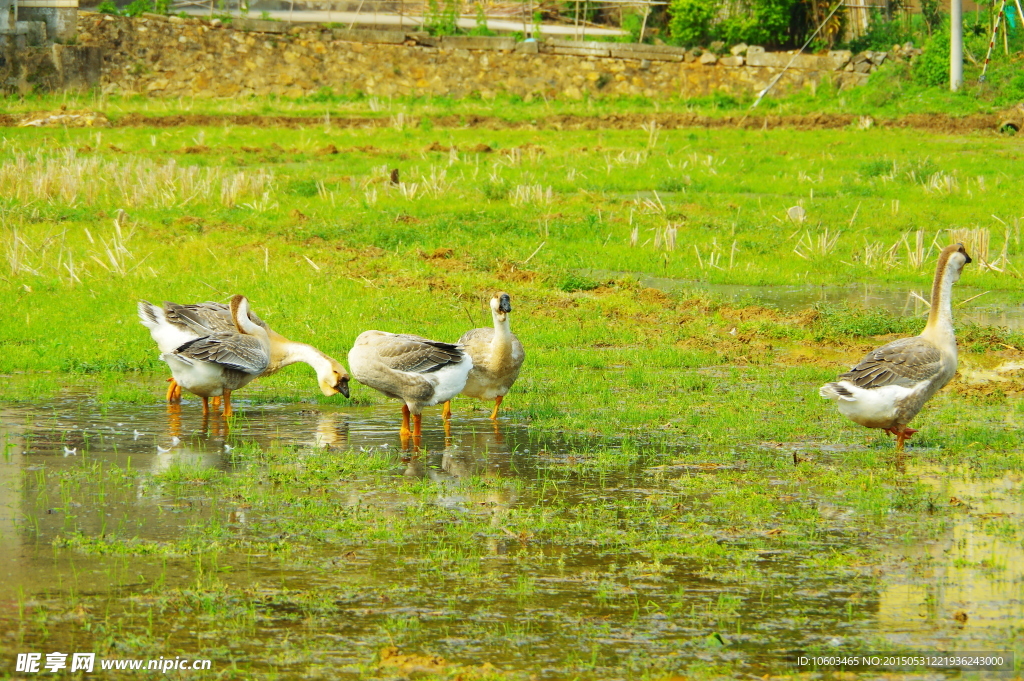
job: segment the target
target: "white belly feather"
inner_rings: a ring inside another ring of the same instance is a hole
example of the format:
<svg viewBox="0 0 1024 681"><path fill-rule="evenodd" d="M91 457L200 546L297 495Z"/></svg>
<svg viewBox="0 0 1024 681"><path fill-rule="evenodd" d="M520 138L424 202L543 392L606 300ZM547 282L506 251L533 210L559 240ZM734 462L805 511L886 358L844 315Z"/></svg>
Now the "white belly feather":
<svg viewBox="0 0 1024 681"><path fill-rule="evenodd" d="M215 364L201 361L187 361L179 355L168 353L161 354L161 359L168 364L175 379L183 388L194 394L205 397L222 396L225 385L223 368Z"/></svg>
<svg viewBox="0 0 1024 681"><path fill-rule="evenodd" d="M891 428L895 423L899 405L912 396L923 386L918 385L913 388L891 385L876 388L864 389L846 380L822 386L819 392L821 396L836 401L840 413L856 423L871 428ZM834 385L840 386L847 394L842 394L835 389Z"/></svg>
<svg viewBox="0 0 1024 681"><path fill-rule="evenodd" d="M450 400L459 394L466 384L467 377L473 366L473 362L469 355L464 355L464 359L459 363L447 366L435 372L426 374L419 374L434 386L434 394L427 406L432 406Z"/></svg>

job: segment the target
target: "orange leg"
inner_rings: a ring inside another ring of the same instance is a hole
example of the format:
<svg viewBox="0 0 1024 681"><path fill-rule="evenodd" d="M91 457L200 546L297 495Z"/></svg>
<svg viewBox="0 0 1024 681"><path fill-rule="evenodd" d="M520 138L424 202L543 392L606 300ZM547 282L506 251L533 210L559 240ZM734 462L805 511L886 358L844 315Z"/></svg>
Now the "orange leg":
<svg viewBox="0 0 1024 681"><path fill-rule="evenodd" d="M233 412L230 399L231 391L225 389L223 398L224 406L224 411L223 413L224 417L228 417L232 415Z"/></svg>
<svg viewBox="0 0 1024 681"><path fill-rule="evenodd" d="M898 424L898 425L885 430L895 436L896 436L896 452L902 452L903 450L905 441L911 438L911 436L920 431L907 427L906 425Z"/></svg>
<svg viewBox="0 0 1024 681"><path fill-rule="evenodd" d="M209 402L208 398L204 396L202 399L203 411L203 415L206 416L209 414Z"/></svg>
<svg viewBox="0 0 1024 681"><path fill-rule="evenodd" d="M168 403L180 403L181 397L181 387L172 376L171 377L166 380L169 384L166 395L166 399Z"/></svg>
<svg viewBox="0 0 1024 681"><path fill-rule="evenodd" d="M445 421L450 421L452 412L450 400L444 403L442 412L442 416Z"/></svg>
<svg viewBox="0 0 1024 681"><path fill-rule="evenodd" d="M497 396L495 399L495 405L490 417L492 420L496 420L498 416L499 408L503 400L503 396Z"/></svg>
<svg viewBox="0 0 1024 681"><path fill-rule="evenodd" d="M410 411L407 405L403 403L402 410L403 419L400 434L403 438L408 438L412 433L410 426Z"/></svg>
<svg viewBox="0 0 1024 681"><path fill-rule="evenodd" d="M413 414L413 434L414 438L420 438L422 435L422 430L421 426L422 420L422 414Z"/></svg>

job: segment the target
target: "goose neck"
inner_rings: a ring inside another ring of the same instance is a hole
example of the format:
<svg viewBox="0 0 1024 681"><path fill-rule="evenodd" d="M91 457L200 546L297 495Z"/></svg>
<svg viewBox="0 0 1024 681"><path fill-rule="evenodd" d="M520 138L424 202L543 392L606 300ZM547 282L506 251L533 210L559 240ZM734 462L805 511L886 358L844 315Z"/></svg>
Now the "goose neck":
<svg viewBox="0 0 1024 681"><path fill-rule="evenodd" d="M955 346L951 300L953 285L957 279L957 274L953 268L946 266L948 261L941 264L933 282L930 311L927 324L922 336L928 337L940 343L951 343Z"/></svg>
<svg viewBox="0 0 1024 681"><path fill-rule="evenodd" d="M497 313L492 314L494 327L493 345L506 345L511 343L512 337L509 320L507 316L502 320Z"/></svg>
<svg viewBox="0 0 1024 681"><path fill-rule="evenodd" d="M303 343L283 339L277 343L275 355L278 357L277 368L282 368L298 362L306 363L315 369L318 373L330 371L331 367L330 361L319 351L313 347Z"/></svg>

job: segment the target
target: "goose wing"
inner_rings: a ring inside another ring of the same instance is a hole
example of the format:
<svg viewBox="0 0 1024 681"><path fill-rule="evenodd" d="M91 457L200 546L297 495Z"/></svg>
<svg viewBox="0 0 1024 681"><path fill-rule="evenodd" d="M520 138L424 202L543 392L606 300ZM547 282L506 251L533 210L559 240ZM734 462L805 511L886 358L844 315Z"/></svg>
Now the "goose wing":
<svg viewBox="0 0 1024 681"><path fill-rule="evenodd" d="M494 328L476 328L465 332L458 341L458 345L467 348L472 355L475 346L485 347L489 346L492 341L494 334Z"/></svg>
<svg viewBox="0 0 1024 681"><path fill-rule="evenodd" d="M263 345L253 336L241 334L214 334L195 339L184 344L176 350L176 354L189 359L213 363L250 374L260 375L268 368L270 358Z"/></svg>
<svg viewBox="0 0 1024 681"><path fill-rule="evenodd" d="M909 388L913 388L921 382L930 379L939 373L941 365L941 356L938 348L920 337L912 337L895 341L871 352L858 364L849 371L839 376L839 380L846 380L861 388L868 389L894 385Z"/></svg>
<svg viewBox="0 0 1024 681"><path fill-rule="evenodd" d="M465 359L465 355L458 345L429 340L418 336L406 334L394 334L377 345L377 353L382 362L392 369L412 373L430 373L435 372L447 366L460 363Z"/></svg>
<svg viewBox="0 0 1024 681"><path fill-rule="evenodd" d="M183 326L203 335L218 333L238 333L232 320L229 305L209 301L201 303L186 305L181 305L169 302L164 303L165 315L169 322ZM269 328L265 322L250 310L249 319L265 329Z"/></svg>

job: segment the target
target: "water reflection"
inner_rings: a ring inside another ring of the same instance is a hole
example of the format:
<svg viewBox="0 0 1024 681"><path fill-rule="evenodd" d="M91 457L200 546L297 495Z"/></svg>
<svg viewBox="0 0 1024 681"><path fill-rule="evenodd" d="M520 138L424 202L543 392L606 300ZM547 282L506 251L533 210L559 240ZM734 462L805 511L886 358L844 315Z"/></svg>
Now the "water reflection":
<svg viewBox="0 0 1024 681"><path fill-rule="evenodd" d="M25 494L23 483L29 473L24 454L26 447L25 433L30 430L30 426L9 420L5 408L0 404L0 547L0 582L11 583L24 570L25 551L19 523L23 522L20 505ZM0 619L13 616L16 611L16 603L0 592Z"/></svg>
<svg viewBox="0 0 1024 681"><path fill-rule="evenodd" d="M964 366L959 368L962 379L966 384L1013 383L1016 373L1024 369L1024 362L1016 361L1003 361L993 366L976 366L972 363L964 362Z"/></svg>
<svg viewBox="0 0 1024 681"><path fill-rule="evenodd" d="M336 412L319 412L316 416L317 422L311 445L316 448L345 449L349 446L348 431L349 427L346 415Z"/></svg>
<svg viewBox="0 0 1024 681"><path fill-rule="evenodd" d="M151 541L177 537L187 525L205 520L211 512L198 487L194 496L170 491L147 476L133 476L130 471L160 474L173 470L215 469L243 475L248 457L237 455L251 447L344 450L375 450L393 452L397 473L452 483L443 487L433 503L471 513L493 513L516 502L514 495L494 487L462 484L472 479L515 475L516 450L528 450L529 434L525 427L496 425L488 419L456 415L451 435L445 432L440 418L428 418L418 456L403 455L392 405L370 408L311 408L301 405L240 405L235 420L204 416L191 405L135 405L102 404L72 396L50 402L45 408L24 404L0 404L0 567L0 608L15 607L19 593L34 593L43 585L58 588L73 573L77 590L91 579L53 558L53 539L77 532L93 538L110 533ZM244 507L221 510L229 525L243 525L248 521ZM89 557L90 574L109 569L104 558ZM120 487L113 467L130 473ZM371 488L355 495L354 504L363 496L380 496ZM64 559L73 562L77 559L72 551ZM531 469L521 460L519 469Z"/></svg>
<svg viewBox="0 0 1024 681"><path fill-rule="evenodd" d="M878 619L897 641L909 639L920 645L941 641L955 631L960 644L999 628L1008 632L1024 627L1024 601L1020 597L1020 585L1024 580L1024 546L1020 541L1018 520L1024 513L1024 478L1018 472L1008 472L995 478L979 479L968 470L956 470L934 465L907 465L907 473L936 491L936 505L953 508L949 529L931 541L894 548L895 565L886 579L879 601Z"/></svg>
<svg viewBox="0 0 1024 681"><path fill-rule="evenodd" d="M64 455L73 447L76 456L99 457L121 466L131 465L155 472L165 471L176 462L202 468L230 469L233 449L247 443L269 447L324 448L334 450L388 448L399 450L402 445L392 410L386 406L370 408L313 408L291 405L241 406L234 422L215 417L204 417L199 411L178 405L101 405L82 400L56 400L49 409L17 404L0 406L0 444L6 443L4 471L19 469L16 463L54 468L76 465L76 458ZM442 457L444 469L457 477L483 474L488 467L496 464L503 457L487 458L490 453L506 456L518 449L529 449L529 437L526 427L496 424L485 418L466 418L456 415L453 428L446 433L439 418L424 429L420 450L424 455Z"/></svg>
<svg viewBox="0 0 1024 681"><path fill-rule="evenodd" d="M535 465L522 459L529 451L529 447L522 446L530 441L526 428L493 422L488 419L464 419L445 437L443 450L426 451L421 455L409 459L404 474L410 477L429 478L433 480L454 481L476 478L497 478L518 476ZM511 434L510 439L505 433L506 428ZM516 445L509 447L509 439ZM516 465L517 457L521 461Z"/></svg>

